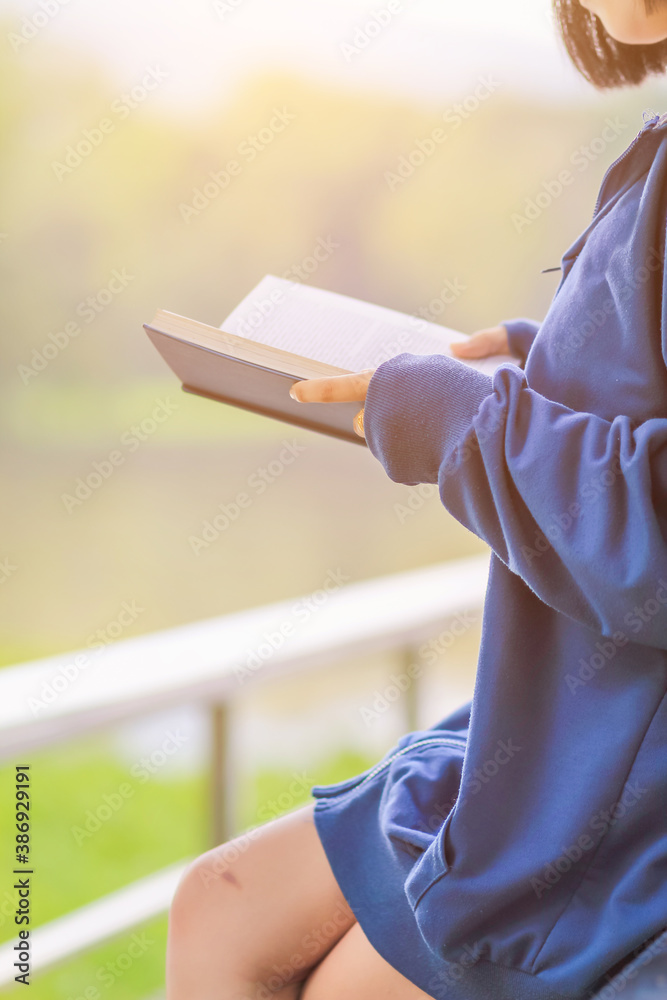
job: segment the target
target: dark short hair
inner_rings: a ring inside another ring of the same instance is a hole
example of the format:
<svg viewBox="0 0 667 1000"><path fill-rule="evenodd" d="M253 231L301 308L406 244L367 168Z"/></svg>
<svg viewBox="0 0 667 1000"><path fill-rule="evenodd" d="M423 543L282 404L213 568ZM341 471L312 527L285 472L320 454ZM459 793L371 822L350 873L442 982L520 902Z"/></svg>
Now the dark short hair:
<svg viewBox="0 0 667 1000"><path fill-rule="evenodd" d="M554 13L567 51L576 68L595 88L602 89L638 85L649 76L667 70L667 39L651 44L629 44L618 42L610 36L597 16L580 4L578 0L552 0ZM664 5L664 0L643 0L648 14Z"/></svg>

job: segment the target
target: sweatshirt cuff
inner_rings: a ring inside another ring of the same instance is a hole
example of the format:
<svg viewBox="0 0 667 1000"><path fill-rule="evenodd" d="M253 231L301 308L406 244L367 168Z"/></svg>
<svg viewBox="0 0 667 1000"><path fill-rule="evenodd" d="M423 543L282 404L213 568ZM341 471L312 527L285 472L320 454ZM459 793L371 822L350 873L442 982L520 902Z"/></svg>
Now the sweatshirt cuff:
<svg viewBox="0 0 667 1000"><path fill-rule="evenodd" d="M493 378L458 360L445 355L418 355L402 353L387 360L378 367L369 382L364 411L364 432L369 449L382 464L391 480L408 485L423 483L438 483L440 467L445 460L467 436L481 404L493 391Z"/></svg>
<svg viewBox="0 0 667 1000"><path fill-rule="evenodd" d="M501 324L507 329L509 352L521 360L521 367L525 363L530 348L539 329L539 325L536 321L525 318L515 318L501 321Z"/></svg>

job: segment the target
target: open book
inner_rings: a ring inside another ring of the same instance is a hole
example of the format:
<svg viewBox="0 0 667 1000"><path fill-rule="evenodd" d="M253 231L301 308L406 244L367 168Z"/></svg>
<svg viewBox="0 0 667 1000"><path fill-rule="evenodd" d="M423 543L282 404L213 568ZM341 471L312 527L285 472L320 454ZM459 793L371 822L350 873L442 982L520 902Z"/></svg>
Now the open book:
<svg viewBox="0 0 667 1000"><path fill-rule="evenodd" d="M401 353L452 355L448 345L455 340L465 340L467 335L431 322L336 293L266 275L217 328L160 309L144 329L187 391L356 443L366 444L352 429L353 417L363 404L357 402L303 403L292 400L288 390L295 381L375 368L384 361ZM490 374L503 362L517 362L508 354L467 361L455 359Z"/></svg>

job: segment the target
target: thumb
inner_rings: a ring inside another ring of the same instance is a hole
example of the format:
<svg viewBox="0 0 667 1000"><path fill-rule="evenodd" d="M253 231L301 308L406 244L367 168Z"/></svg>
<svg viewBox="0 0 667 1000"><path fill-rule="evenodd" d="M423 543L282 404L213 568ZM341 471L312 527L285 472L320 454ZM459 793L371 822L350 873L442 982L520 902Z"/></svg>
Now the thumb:
<svg viewBox="0 0 667 1000"><path fill-rule="evenodd" d="M451 343L450 347L454 355L473 358L483 356L487 351L486 338L474 334L464 341L456 341Z"/></svg>
<svg viewBox="0 0 667 1000"><path fill-rule="evenodd" d="M455 341L450 343L450 347L453 353L461 353L465 354L469 350L470 344L470 340L468 339L464 341Z"/></svg>

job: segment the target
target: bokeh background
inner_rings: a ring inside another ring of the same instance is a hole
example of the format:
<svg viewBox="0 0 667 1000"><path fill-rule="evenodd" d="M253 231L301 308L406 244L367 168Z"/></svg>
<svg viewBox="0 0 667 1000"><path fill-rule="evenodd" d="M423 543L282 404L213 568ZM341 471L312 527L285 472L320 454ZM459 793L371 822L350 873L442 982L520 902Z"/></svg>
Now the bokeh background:
<svg viewBox="0 0 667 1000"><path fill-rule="evenodd" d="M6 665L86 646L91 634L115 621L126 603L139 608L124 638L311 592L337 567L354 581L484 551L486 546L449 516L432 493L409 517L401 513L412 491L389 481L368 451L183 394L141 328L160 307L216 325L266 273L293 276L321 240L337 246L305 281L471 332L513 316L545 317L559 275L547 272L589 221L603 174L640 129L644 110L667 111L667 85L658 78L637 89L600 94L578 78L557 38L548 0L401 0L384 29L368 42L367 25L383 0L119 0L0 2L0 237L2 370L0 376L1 534L0 659ZM41 875L34 913L41 923L172 861L206 849L206 721L200 711L150 718L33 758L35 844ZM373 727L362 722L360 710L377 689L386 663L361 671L348 663L313 680L257 693L240 708L237 747L244 823L299 771L320 784L352 775L380 757L401 731L400 705ZM152 945L125 975L104 986L98 972L126 947L120 939L34 981L34 998L76 998L91 985L121 1000L162 992L165 924L163 918L148 927ZM188 735L187 745L94 837L77 845L71 829L176 724ZM189 540L275 456L285 439L298 441L305 451L216 542L196 555ZM469 696L479 635L473 628L431 673L421 719L427 726ZM292 118L197 214L185 211L205 184L268 125L278 109ZM125 460L101 487L75 506L64 498L119 445ZM408 178L390 181L401 161L440 125L448 137ZM169 400L172 413L132 449L125 443L161 400ZM0 893L0 941L14 937L8 880ZM2 769L0 786L9 803L10 768ZM559 191L556 178L566 168L575 181Z"/></svg>

